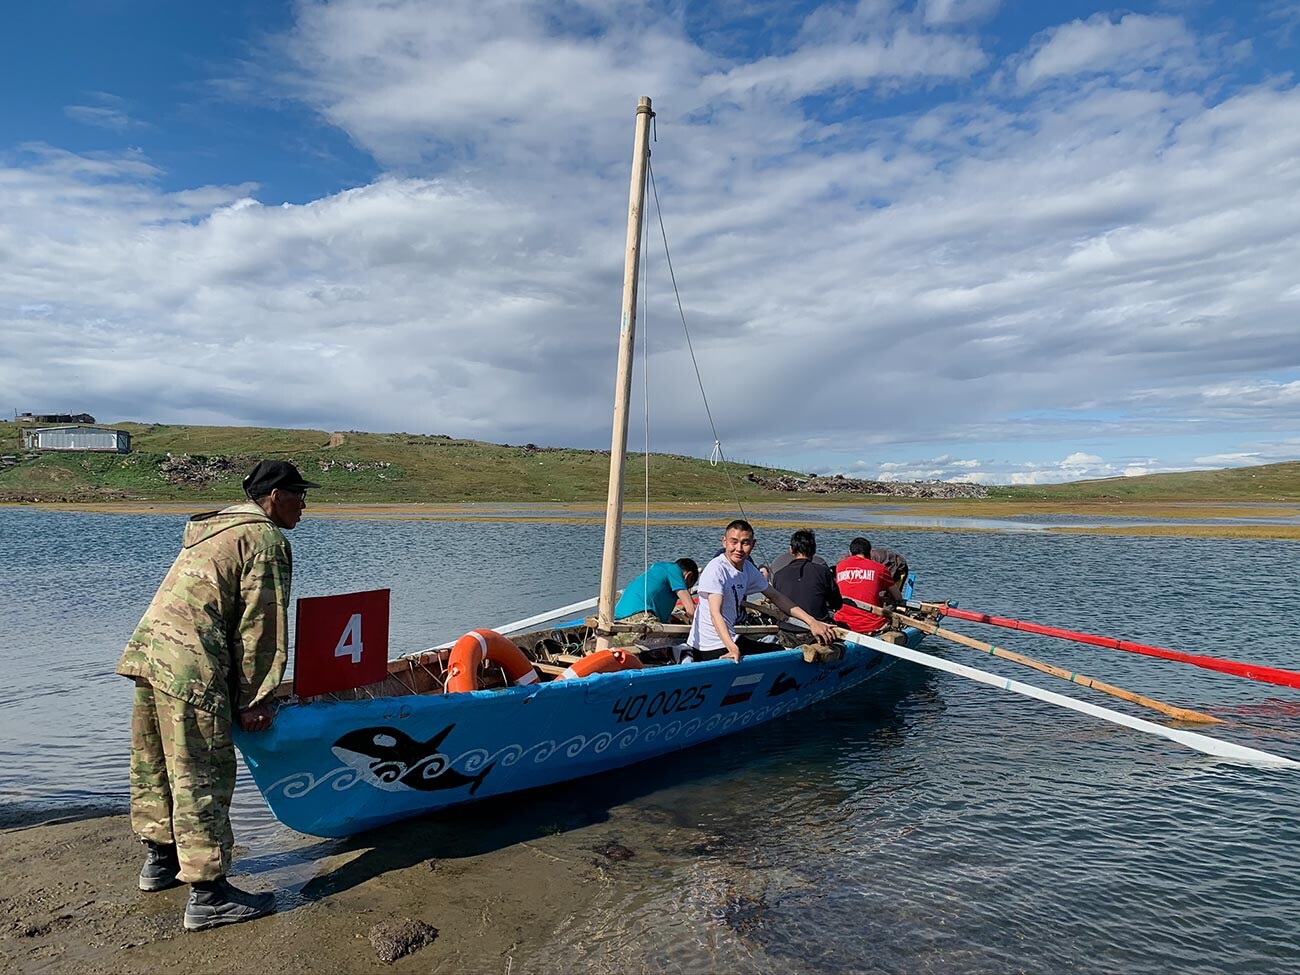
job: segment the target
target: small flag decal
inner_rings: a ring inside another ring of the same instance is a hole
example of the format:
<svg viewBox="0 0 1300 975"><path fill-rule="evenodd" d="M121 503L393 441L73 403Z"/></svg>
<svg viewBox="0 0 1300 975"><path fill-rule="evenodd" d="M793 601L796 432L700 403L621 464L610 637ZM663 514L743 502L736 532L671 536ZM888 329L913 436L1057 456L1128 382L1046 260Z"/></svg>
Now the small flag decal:
<svg viewBox="0 0 1300 975"><path fill-rule="evenodd" d="M761 682L763 675L759 673L738 677L732 682L721 703L723 707L741 703L749 700L752 696L757 684Z"/></svg>

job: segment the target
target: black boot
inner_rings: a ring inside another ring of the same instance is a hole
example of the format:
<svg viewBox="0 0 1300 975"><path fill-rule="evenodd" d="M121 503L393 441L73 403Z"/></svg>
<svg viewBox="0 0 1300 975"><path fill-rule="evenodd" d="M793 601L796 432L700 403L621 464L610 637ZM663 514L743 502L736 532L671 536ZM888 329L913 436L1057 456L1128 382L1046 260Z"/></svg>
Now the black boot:
<svg viewBox="0 0 1300 975"><path fill-rule="evenodd" d="M259 918L273 913L276 908L274 893L252 893L244 891L230 884L224 876L215 881L193 882L184 915L184 928L189 931L197 931Z"/></svg>
<svg viewBox="0 0 1300 975"><path fill-rule="evenodd" d="M176 886L181 882L176 878L180 868L176 846L172 844L161 844L148 840L143 840L146 854L144 863L140 871L138 882L139 889L148 892L160 891Z"/></svg>

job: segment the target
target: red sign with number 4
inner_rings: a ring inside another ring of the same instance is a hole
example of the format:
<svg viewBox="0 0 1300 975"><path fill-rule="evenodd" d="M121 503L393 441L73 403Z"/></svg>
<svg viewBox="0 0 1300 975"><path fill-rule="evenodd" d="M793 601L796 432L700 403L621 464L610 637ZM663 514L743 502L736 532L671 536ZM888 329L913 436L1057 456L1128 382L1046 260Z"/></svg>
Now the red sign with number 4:
<svg viewBox="0 0 1300 975"><path fill-rule="evenodd" d="M297 603L294 687L298 697L310 697L371 684L384 680L387 675L390 589L299 599Z"/></svg>

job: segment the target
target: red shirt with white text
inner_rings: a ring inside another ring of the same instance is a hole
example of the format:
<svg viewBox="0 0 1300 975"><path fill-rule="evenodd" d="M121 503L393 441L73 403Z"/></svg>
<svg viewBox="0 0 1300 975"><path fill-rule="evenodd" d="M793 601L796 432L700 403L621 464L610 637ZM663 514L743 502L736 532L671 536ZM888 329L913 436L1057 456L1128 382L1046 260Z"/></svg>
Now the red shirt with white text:
<svg viewBox="0 0 1300 975"><path fill-rule="evenodd" d="M885 565L861 556L851 555L837 564L835 574L836 582L842 597L849 598L881 606L881 593L887 591L893 584L892 576ZM855 632L870 635L886 626L886 619L846 603L833 617L839 624Z"/></svg>

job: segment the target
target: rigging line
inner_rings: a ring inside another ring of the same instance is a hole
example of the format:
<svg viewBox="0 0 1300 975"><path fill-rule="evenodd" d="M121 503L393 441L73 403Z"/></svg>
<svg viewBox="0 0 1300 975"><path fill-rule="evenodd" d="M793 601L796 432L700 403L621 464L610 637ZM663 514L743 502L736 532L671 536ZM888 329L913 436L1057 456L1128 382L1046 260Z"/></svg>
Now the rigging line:
<svg viewBox="0 0 1300 975"><path fill-rule="evenodd" d="M647 169L664 247L666 263L680 316L689 353L697 380L706 414L714 439L714 445L710 460L712 466L718 466L726 459L708 401L698 363L694 352L673 266L654 174L652 162L647 161ZM722 466L725 475L737 509L744 518L748 517L740 500L729 470Z"/></svg>

